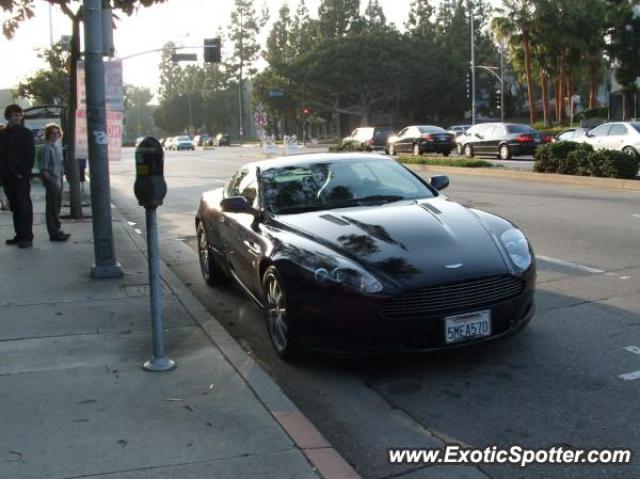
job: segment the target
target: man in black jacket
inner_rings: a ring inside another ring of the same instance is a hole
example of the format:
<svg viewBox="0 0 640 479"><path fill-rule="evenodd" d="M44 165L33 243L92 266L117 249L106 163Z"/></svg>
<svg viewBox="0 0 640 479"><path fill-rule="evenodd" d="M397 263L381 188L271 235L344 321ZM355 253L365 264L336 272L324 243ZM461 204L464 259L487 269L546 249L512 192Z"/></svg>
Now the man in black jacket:
<svg viewBox="0 0 640 479"><path fill-rule="evenodd" d="M3 186L13 214L14 229L16 234L14 238L6 240L6 244L17 245L21 248L28 248L32 246L33 236L32 228L33 218L33 209L30 196L31 178L31 171L34 165L35 155L34 134L22 125L23 111L19 105L12 104L6 107L4 115L8 123L5 129L0 132L0 180Z"/></svg>

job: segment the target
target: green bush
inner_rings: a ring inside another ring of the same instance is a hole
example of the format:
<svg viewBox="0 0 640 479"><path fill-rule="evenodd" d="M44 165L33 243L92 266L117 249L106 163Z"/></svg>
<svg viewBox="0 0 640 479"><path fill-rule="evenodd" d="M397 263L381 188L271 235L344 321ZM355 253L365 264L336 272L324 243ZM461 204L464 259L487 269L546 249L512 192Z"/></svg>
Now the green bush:
<svg viewBox="0 0 640 479"><path fill-rule="evenodd" d="M640 165L640 161L636 156L629 155L620 151L612 150L604 150L597 152L599 155L597 161L599 168L598 172L602 176L618 178L634 178L638 173ZM595 152L591 154L595 156ZM592 165L594 162L592 159Z"/></svg>
<svg viewBox="0 0 640 479"><path fill-rule="evenodd" d="M590 156L591 151L585 148L580 148L570 152L565 159L559 161L558 173L570 175L575 175L588 176L590 171L589 154Z"/></svg>
<svg viewBox="0 0 640 479"><path fill-rule="evenodd" d="M566 157L557 159L557 173L563 174L587 176L621 178L634 178L638 173L640 166L640 159L616 150L605 150L593 151L590 145L582 144L579 147L569 152ZM549 148L545 151L540 153L540 163L536 162L539 168L545 167L552 168L555 160L546 158L549 153ZM555 172L550 169L537 169L534 171Z"/></svg>
<svg viewBox="0 0 640 479"><path fill-rule="evenodd" d="M534 171L539 172L555 173L559 172L561 160L566 160L569 154L573 151L579 150L594 151L590 144L567 141L562 141L545 144L537 148L534 157ZM571 168L568 163L564 161L562 168Z"/></svg>

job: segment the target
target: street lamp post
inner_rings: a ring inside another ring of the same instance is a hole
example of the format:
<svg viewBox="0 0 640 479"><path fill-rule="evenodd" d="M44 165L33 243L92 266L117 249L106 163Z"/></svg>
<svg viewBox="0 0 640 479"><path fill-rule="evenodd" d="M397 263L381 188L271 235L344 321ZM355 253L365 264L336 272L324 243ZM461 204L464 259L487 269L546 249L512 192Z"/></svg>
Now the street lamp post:
<svg viewBox="0 0 640 479"><path fill-rule="evenodd" d="M471 87L471 101L472 105L471 118L471 123L474 124L476 123L476 96L475 73L475 59L474 36L474 20L472 2L471 0L468 1L470 28L471 39L470 44L471 53L470 51Z"/></svg>

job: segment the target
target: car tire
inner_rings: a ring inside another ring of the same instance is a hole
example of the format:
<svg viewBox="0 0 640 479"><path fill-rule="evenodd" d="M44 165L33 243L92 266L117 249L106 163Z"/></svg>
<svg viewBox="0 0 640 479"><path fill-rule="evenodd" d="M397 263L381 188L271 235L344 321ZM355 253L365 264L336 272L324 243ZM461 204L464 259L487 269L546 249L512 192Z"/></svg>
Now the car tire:
<svg viewBox="0 0 640 479"><path fill-rule="evenodd" d="M210 286L216 286L225 283L227 279L226 275L221 270L214 258L210 253L208 237L203 222L199 222L196 229L196 233L198 250L199 261L202 275L206 283Z"/></svg>
<svg viewBox="0 0 640 479"><path fill-rule="evenodd" d="M471 144L466 144L463 149L464 155L468 158L472 158L474 155L473 148Z"/></svg>
<svg viewBox="0 0 640 479"><path fill-rule="evenodd" d="M269 266L263 276L262 284L263 294L263 308L268 334L275 352L281 358L285 360L293 359L298 351L297 336L289 314L287 308L287 298L283 283L277 269L273 266Z"/></svg>
<svg viewBox="0 0 640 479"><path fill-rule="evenodd" d="M633 147L629 146L622 148L622 152L631 156L635 158L639 158L640 155L638 153Z"/></svg>
<svg viewBox="0 0 640 479"><path fill-rule="evenodd" d="M395 148L393 145L389 145L388 150L390 156L395 156L396 153Z"/></svg>
<svg viewBox="0 0 640 479"><path fill-rule="evenodd" d="M511 159L511 153L508 145L507 144L503 144L499 146L498 157L501 160L507 161Z"/></svg>
<svg viewBox="0 0 640 479"><path fill-rule="evenodd" d="M418 156L422 155L419 144L415 143L413 147L413 152L414 156Z"/></svg>
<svg viewBox="0 0 640 479"><path fill-rule="evenodd" d="M461 144L456 144L456 151L458 155L462 156L463 152L463 148Z"/></svg>
<svg viewBox="0 0 640 479"><path fill-rule="evenodd" d="M442 153L444 157L446 157L450 156L452 150L446 150L448 151L443 151Z"/></svg>

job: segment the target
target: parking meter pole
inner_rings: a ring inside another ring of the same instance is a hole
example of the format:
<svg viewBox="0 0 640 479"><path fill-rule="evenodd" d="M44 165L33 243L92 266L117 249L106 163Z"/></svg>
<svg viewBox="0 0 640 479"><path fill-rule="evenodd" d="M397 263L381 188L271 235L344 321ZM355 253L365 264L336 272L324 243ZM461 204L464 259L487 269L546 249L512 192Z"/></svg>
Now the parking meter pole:
<svg viewBox="0 0 640 479"><path fill-rule="evenodd" d="M106 119L105 92L105 84L102 41L102 0L84 0L85 46L86 93L87 113L87 131L91 177L91 198L95 261L91 271L91 277L98 279L123 277L123 270L116 260L112 228L111 205L108 156L108 139Z"/></svg>
<svg viewBox="0 0 640 479"><path fill-rule="evenodd" d="M152 359L143 364L143 368L148 371L157 372L168 371L174 369L176 365L175 361L167 358L164 349L164 341L162 311L162 301L160 281L159 262L159 252L157 226L156 211L155 207L145 207L147 239L149 279L152 319L153 353Z"/></svg>

